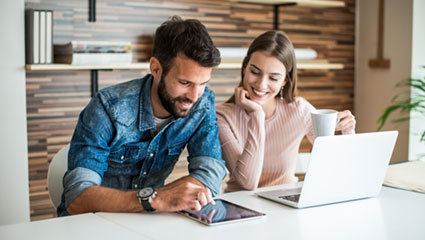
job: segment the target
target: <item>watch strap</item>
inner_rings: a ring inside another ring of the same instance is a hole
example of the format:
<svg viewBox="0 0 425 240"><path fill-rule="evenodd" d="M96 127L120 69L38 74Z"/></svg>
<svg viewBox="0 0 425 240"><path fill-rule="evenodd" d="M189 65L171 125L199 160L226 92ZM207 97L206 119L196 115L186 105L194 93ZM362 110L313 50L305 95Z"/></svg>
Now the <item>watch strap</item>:
<svg viewBox="0 0 425 240"><path fill-rule="evenodd" d="M149 198L144 200L142 199L140 199L141 204L143 207L145 211L149 212L153 212L157 211L155 209L151 207L151 205L149 201L151 198L150 196Z"/></svg>

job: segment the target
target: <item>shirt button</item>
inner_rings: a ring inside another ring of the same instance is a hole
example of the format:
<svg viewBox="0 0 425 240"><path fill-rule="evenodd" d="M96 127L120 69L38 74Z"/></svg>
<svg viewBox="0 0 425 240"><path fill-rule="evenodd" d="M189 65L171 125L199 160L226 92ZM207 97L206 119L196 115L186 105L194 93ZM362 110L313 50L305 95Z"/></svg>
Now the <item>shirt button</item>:
<svg viewBox="0 0 425 240"><path fill-rule="evenodd" d="M150 153L150 157L153 157L155 155L152 153Z"/></svg>
<svg viewBox="0 0 425 240"><path fill-rule="evenodd" d="M138 186L138 184L134 184L134 188L137 188Z"/></svg>
<svg viewBox="0 0 425 240"><path fill-rule="evenodd" d="M144 175L148 174L146 173L148 172L143 172Z"/></svg>
<svg viewBox="0 0 425 240"><path fill-rule="evenodd" d="M124 158L124 156L121 156L120 159L123 160Z"/></svg>

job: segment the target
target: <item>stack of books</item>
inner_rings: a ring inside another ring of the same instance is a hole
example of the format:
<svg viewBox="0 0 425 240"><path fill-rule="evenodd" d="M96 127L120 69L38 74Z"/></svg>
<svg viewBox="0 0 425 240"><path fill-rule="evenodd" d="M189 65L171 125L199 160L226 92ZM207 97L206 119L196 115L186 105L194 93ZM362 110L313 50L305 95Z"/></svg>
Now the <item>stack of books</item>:
<svg viewBox="0 0 425 240"><path fill-rule="evenodd" d="M52 63L53 57L52 45L53 27L53 11L49 10L41 10L27 9L25 14L26 42L26 64L47 64Z"/></svg>
<svg viewBox="0 0 425 240"><path fill-rule="evenodd" d="M95 41L72 41L66 44L60 45L54 44L54 63L61 63L78 65L85 64L128 64L132 62L131 42L117 42Z"/></svg>

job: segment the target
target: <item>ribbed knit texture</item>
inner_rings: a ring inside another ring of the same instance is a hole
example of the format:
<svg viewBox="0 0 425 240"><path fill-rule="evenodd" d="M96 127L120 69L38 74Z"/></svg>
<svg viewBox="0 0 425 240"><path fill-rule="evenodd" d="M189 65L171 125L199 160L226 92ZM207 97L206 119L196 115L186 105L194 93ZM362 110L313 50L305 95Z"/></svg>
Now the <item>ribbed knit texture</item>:
<svg viewBox="0 0 425 240"><path fill-rule="evenodd" d="M314 134L312 125L310 112L315 108L303 98L297 97L293 102L289 104L279 99L274 114L266 120L264 111L256 111L248 114L243 108L232 103L227 103L217 106L217 114L222 150L222 156L230 173L230 179L227 186L226 192L241 190L253 190L258 187L262 187L280 184L292 183L298 180L294 175L299 147L303 137L307 136L311 143L314 141Z"/></svg>

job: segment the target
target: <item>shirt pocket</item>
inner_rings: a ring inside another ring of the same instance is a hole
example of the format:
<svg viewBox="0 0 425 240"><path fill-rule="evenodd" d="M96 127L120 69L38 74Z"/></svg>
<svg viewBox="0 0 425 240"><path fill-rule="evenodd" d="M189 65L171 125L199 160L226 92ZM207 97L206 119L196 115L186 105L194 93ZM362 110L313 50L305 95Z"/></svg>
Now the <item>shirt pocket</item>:
<svg viewBox="0 0 425 240"><path fill-rule="evenodd" d="M137 146L124 146L119 149L110 153L108 157L108 161L113 163L124 164L132 164L139 161L139 156L140 148Z"/></svg>
<svg viewBox="0 0 425 240"><path fill-rule="evenodd" d="M173 169L175 164L178 160L186 144L186 141L181 141L179 142L171 145L167 147L162 149L160 157L158 161L154 161L153 165L150 171L150 175L154 175L158 174L164 178L164 179L170 174Z"/></svg>

